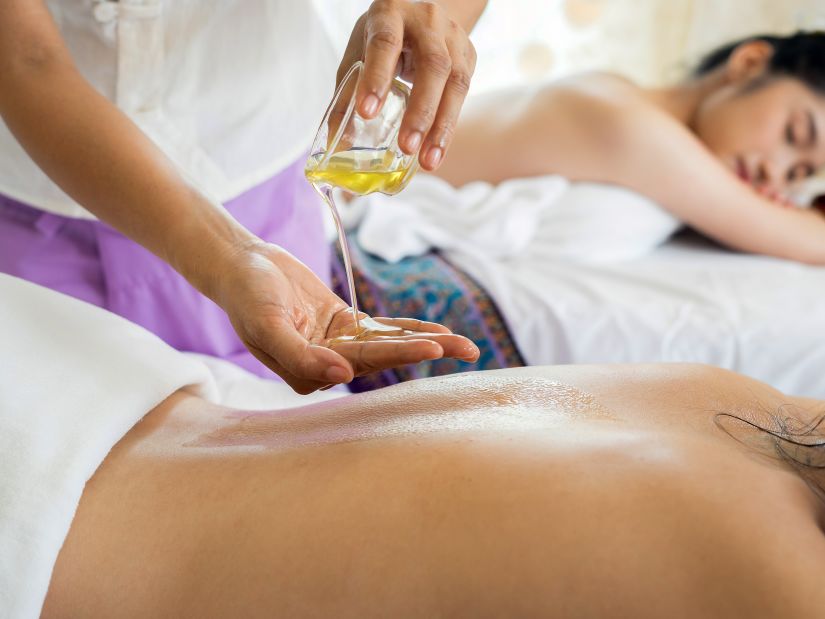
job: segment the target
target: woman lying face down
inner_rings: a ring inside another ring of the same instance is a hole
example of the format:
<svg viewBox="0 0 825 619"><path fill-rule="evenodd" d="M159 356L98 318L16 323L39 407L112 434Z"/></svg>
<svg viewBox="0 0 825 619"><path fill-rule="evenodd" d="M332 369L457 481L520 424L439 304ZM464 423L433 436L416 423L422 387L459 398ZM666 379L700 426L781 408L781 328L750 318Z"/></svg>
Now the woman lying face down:
<svg viewBox="0 0 825 619"><path fill-rule="evenodd" d="M732 79L704 98L694 112L689 124L698 137L723 163L746 183L769 195L780 196L788 194L795 184L815 174L825 163L825 138L822 134L825 117L825 68L821 61L825 48L825 35L818 34L806 35L800 34L792 37L759 37L743 43L728 45L707 56L696 71L695 81L719 79L719 75L741 74L741 79Z"/></svg>
<svg viewBox="0 0 825 619"><path fill-rule="evenodd" d="M429 379L292 410L253 413L223 409L181 392L171 397L129 432L90 480L54 571L43 617L248 616L308 617L423 616L708 617L818 617L825 546L821 525L825 512L803 462L817 451L794 445L817 438L803 433L822 409L822 403L788 397L756 381L709 367L661 364L645 366L573 366L511 370Z"/></svg>
<svg viewBox="0 0 825 619"><path fill-rule="evenodd" d="M732 248L818 264L825 263L825 222L819 212L781 209L797 186L825 165L825 52L825 33L800 33L787 37L761 36L730 44L708 55L691 77L669 88L644 88L618 75L603 73L581 75L534 88L518 88L479 97L469 106L457 131L453 147L438 174L457 186L476 179L496 183L509 178L559 173L573 180L616 183L648 196L689 225Z"/></svg>

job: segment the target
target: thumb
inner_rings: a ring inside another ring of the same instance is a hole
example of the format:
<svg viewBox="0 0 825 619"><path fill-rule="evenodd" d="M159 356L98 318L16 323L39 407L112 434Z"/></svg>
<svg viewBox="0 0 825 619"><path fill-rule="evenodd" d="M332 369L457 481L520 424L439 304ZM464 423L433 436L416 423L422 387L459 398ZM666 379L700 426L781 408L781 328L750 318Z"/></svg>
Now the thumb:
<svg viewBox="0 0 825 619"><path fill-rule="evenodd" d="M341 383L350 382L354 376L353 368L345 358L336 352L326 347L311 344L289 323L282 321L271 331L266 333L260 343L261 349L292 375L301 379L329 383Z"/></svg>

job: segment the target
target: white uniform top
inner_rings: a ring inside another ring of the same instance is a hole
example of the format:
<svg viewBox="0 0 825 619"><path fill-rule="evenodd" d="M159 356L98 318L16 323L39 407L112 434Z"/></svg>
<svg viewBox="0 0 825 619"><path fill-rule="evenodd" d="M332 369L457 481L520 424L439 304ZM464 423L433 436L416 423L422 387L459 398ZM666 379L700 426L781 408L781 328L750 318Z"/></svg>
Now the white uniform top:
<svg viewBox="0 0 825 619"><path fill-rule="evenodd" d="M339 57L333 44L333 28L350 32L353 23L333 23L324 0L226 0L203 2L196 0L46 0L80 72L100 92L125 112L201 189L222 202L236 196L286 167L308 149L332 92ZM37 208L71 217L94 218L56 186L27 155L4 124L0 123L0 193Z"/></svg>

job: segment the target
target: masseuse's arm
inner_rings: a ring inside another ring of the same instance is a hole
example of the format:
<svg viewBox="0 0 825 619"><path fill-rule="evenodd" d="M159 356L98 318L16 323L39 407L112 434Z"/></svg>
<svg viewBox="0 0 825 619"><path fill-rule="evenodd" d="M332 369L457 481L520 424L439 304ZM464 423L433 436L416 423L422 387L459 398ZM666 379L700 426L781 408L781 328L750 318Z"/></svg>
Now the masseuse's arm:
<svg viewBox="0 0 825 619"><path fill-rule="evenodd" d="M436 329L439 334L383 346L352 346L340 354L322 346L334 324L343 317L346 307L307 267L283 250L261 241L238 224L223 208L185 180L163 153L115 106L97 92L78 72L43 1L5 0L0 5L0 115L15 137L44 172L81 205L172 265L197 288L224 308L248 349L299 392L309 392L333 383L350 381L355 374L452 354L467 358L475 357L473 344L429 323L422 330Z"/></svg>
<svg viewBox="0 0 825 619"><path fill-rule="evenodd" d="M431 171L437 168L450 146L460 111L468 91L476 63L476 52L467 34L475 24L487 4L487 0L439 0L434 2L405 0L375 0L369 9L357 22L338 72L339 81L354 62L363 59L366 67L356 97L359 113L365 117L372 117L380 109L401 60L401 75L414 82L409 105L399 132L399 145L408 154L419 152L419 160L423 168Z"/></svg>

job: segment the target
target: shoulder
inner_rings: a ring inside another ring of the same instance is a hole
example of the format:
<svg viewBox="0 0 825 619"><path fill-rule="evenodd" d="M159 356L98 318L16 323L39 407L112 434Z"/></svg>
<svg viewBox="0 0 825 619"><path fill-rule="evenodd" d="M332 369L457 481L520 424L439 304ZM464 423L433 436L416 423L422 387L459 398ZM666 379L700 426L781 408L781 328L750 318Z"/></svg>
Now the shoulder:
<svg viewBox="0 0 825 619"><path fill-rule="evenodd" d="M665 402L670 402L685 407L690 406L705 410L722 411L726 410L737 411L754 409L770 413L783 410L790 412L799 408L801 402L764 382L731 370L705 364L683 363L660 363L640 366L647 381L647 388L663 397ZM815 411L814 401L807 401L806 411ZM822 409L822 403L816 402L817 407Z"/></svg>
<svg viewBox="0 0 825 619"><path fill-rule="evenodd" d="M643 147L650 138L669 134L673 132L684 133L686 128L656 104L649 91L628 79L615 74L605 73L585 73L545 85L537 94L534 100L535 110L533 115L558 132L554 118L575 130L576 138L581 146L600 157L608 157L608 162L615 157L624 160L629 150Z"/></svg>
<svg viewBox="0 0 825 619"><path fill-rule="evenodd" d="M694 391L711 392L731 392L754 395L770 395L777 398L790 399L779 391L765 383L737 372L708 364L694 363L658 362L660 363L633 363L605 365L550 366L535 368L534 372L546 375L559 376L569 380L581 377L587 378L589 382L610 389L618 389L622 387L633 387L634 393L645 394L661 391L667 393L685 393Z"/></svg>
<svg viewBox="0 0 825 619"><path fill-rule="evenodd" d="M562 102L575 103L576 108L608 114L630 113L634 111L659 109L651 101L646 90L630 80L617 74L598 72L590 72L576 75L545 85L538 96Z"/></svg>

